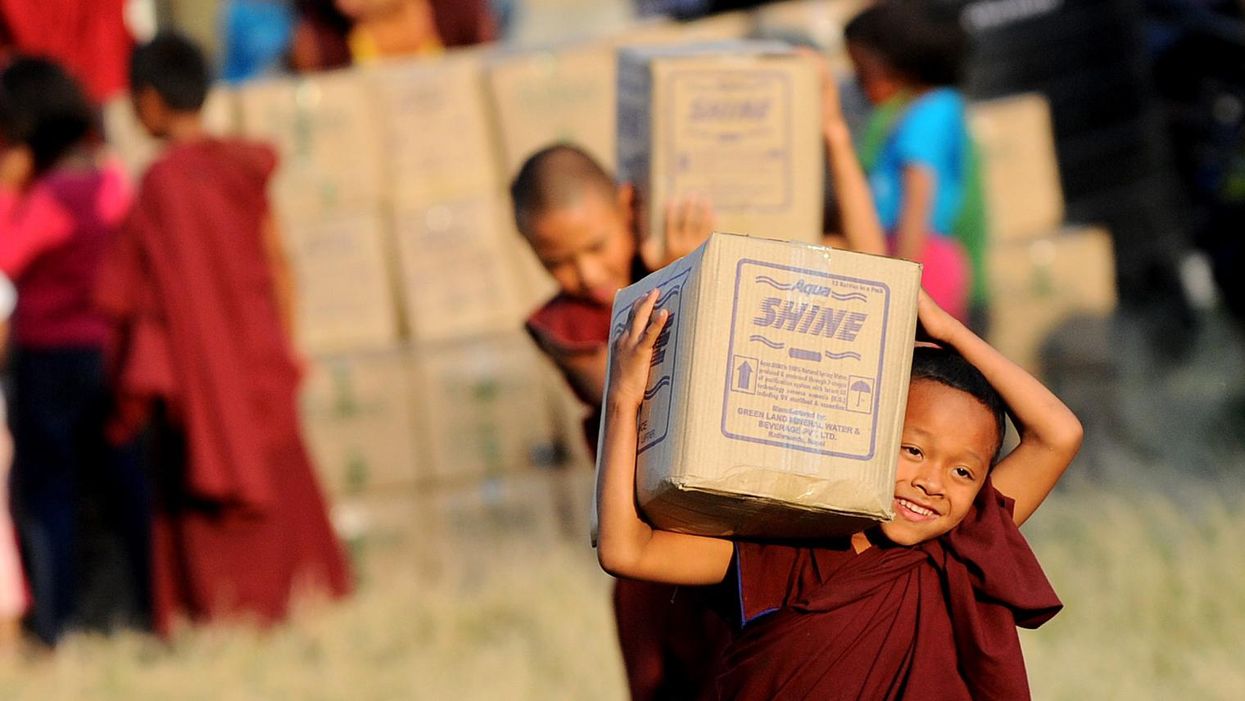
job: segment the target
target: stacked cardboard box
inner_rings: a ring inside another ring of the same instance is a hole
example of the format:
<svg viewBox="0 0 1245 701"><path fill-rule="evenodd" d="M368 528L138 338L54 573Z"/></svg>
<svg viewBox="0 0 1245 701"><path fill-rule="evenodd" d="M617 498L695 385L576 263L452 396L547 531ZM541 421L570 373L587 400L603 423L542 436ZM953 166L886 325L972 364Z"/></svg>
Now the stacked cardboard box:
<svg viewBox="0 0 1245 701"><path fill-rule="evenodd" d="M790 0L761 6L755 12L755 34L758 38L780 40L795 43L811 43L824 53L829 61L831 70L837 73L850 70L851 66L843 39L843 28L849 20L869 4L863 0Z"/></svg>
<svg viewBox="0 0 1245 701"><path fill-rule="evenodd" d="M990 306L989 338L1004 354L1032 371L1040 371L1040 349L1046 338L1059 324L1073 316L1107 316L1116 306L1114 258L1111 236L1103 228L1064 225L1064 209L1049 106L1041 95L1027 94L977 103L970 107L970 127L980 152L990 240L987 258Z"/></svg>
<svg viewBox="0 0 1245 701"><path fill-rule="evenodd" d="M357 495L411 485L417 477L417 445L409 384L410 360L402 350L319 358L311 362L301 393L301 411L305 435L324 488L333 496Z"/></svg>
<svg viewBox="0 0 1245 701"><path fill-rule="evenodd" d="M895 471L910 374L920 266L910 262L795 243L716 234L697 251L620 292L614 304L614 335L624 329L632 303L655 288L661 291L657 306L671 315L658 342L638 422L637 497L648 517L661 528L713 536L804 537L846 533L891 516Z"/></svg>
<svg viewBox="0 0 1245 701"><path fill-rule="evenodd" d="M422 346L414 350L411 381L421 446L421 478L432 482L451 483L499 475L534 465L555 463L564 452L558 436L550 391L552 380L529 338L517 332L489 338Z"/></svg>
<svg viewBox="0 0 1245 701"><path fill-rule="evenodd" d="M255 83L238 91L243 133L250 137L274 144L281 160L270 192L296 285L296 335L299 348L311 355L390 347L399 339L382 208L385 190L379 131L366 82L355 72L342 71L312 77Z"/></svg>
<svg viewBox="0 0 1245 701"><path fill-rule="evenodd" d="M821 240L823 149L820 139L820 82L814 62L779 43L738 41L697 45L625 48L620 53L618 119L619 179L635 183L640 205L639 225L644 236L660 236L664 226L664 204L691 194L707 195L712 200L719 230L810 242Z"/></svg>

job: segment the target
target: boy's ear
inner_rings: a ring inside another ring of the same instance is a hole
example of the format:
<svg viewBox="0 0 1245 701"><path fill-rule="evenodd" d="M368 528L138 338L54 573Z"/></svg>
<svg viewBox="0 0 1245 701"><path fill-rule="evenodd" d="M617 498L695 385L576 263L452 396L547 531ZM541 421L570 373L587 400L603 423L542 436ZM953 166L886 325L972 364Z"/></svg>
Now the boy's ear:
<svg viewBox="0 0 1245 701"><path fill-rule="evenodd" d="M636 207L636 193L635 186L630 182L624 182L617 187L616 202L619 210L622 214L628 229L634 231L635 229L634 224L637 216Z"/></svg>

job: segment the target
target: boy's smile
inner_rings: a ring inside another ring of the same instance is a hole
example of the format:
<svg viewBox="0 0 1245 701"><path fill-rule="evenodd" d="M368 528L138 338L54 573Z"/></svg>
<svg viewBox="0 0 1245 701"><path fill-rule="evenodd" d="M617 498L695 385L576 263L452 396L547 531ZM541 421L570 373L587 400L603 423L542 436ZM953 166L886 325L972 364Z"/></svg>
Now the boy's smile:
<svg viewBox="0 0 1245 701"><path fill-rule="evenodd" d="M911 383L900 452L894 500L895 520L882 524L882 531L891 541L901 545L912 545L944 535L961 522L967 514L985 479L996 447L996 425L990 411L976 399L967 393L929 379L916 379Z"/></svg>

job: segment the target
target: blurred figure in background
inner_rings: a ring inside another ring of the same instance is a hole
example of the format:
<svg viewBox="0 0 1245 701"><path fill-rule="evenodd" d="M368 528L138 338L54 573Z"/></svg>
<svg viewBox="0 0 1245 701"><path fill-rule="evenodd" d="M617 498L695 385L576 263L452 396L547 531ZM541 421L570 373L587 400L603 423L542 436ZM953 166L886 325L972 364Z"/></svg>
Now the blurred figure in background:
<svg viewBox="0 0 1245 701"><path fill-rule="evenodd" d="M7 426L7 401L0 391L0 658L11 656L18 648L21 637L21 619L28 609L29 602L19 554L17 536L7 507L10 502L8 484L13 455L13 441ZM16 304L16 289L7 277L0 273L0 355L7 344L8 323Z"/></svg>
<svg viewBox="0 0 1245 701"><path fill-rule="evenodd" d="M667 208L664 247L654 238L646 242L637 241L632 185L619 186L591 156L576 146L555 145L535 153L522 165L511 186L516 226L559 286L559 293L529 317L526 328L542 351L552 359L590 413L583 423L589 449L595 454L614 293L698 247L712 231L714 216L707 200L692 198ZM618 578L614 591L615 621L632 700L637 701L715 699L713 680L721 654L729 638L729 628L705 601L706 593L691 589Z"/></svg>
<svg viewBox="0 0 1245 701"><path fill-rule="evenodd" d="M447 47L466 46L492 41L497 38L497 25L487 0L299 0L297 7L299 17L290 49L290 64L293 69L301 72L328 69L358 63L366 63L390 57L438 55Z"/></svg>
<svg viewBox="0 0 1245 701"><path fill-rule="evenodd" d="M33 596L29 627L45 644L54 645L75 616L111 626L114 611L82 611L82 598L97 571L87 548L99 543L100 529L119 529L122 554L107 559L124 561L141 600L146 547L143 489L131 465L107 449L102 435L108 399L102 359L108 321L92 306L93 285L103 254L130 206L131 189L118 163L101 163L92 138L93 111L78 85L59 65L43 59L14 60L0 77L0 239L0 271L15 282L19 295L13 322L11 364L13 395L10 420L16 445L11 481L12 507ZM141 608L140 604L115 598L118 592L102 594L118 607Z"/></svg>
<svg viewBox="0 0 1245 701"><path fill-rule="evenodd" d="M243 614L269 623L285 616L294 588L306 585L339 597L351 589L347 565L332 530L301 436L296 407L299 370L289 339L289 283L267 198L267 184L276 163L271 148L246 142L218 140L206 135L199 114L209 86L208 68L199 49L181 36L164 34L135 50L131 70L132 92L139 120L151 135L168 141L166 149L145 175L133 211L99 278L98 298L113 324L114 344L109 355L119 410L113 427L121 437L149 428L148 456L154 485L153 604L156 632L168 636L178 613L200 620Z"/></svg>
<svg viewBox="0 0 1245 701"><path fill-rule="evenodd" d="M845 26L844 37L862 88L874 108L859 145L859 154L866 171L892 255L925 264L923 285L939 305L961 321L968 321L970 287L973 280L970 254L956 235L957 219L966 214L974 221L966 222L982 260L982 223L979 193L965 114L965 99L956 89L967 39L957 23L940 17L928 3L893 1L868 7ZM965 202L976 202L978 210L966 213Z"/></svg>
<svg viewBox="0 0 1245 701"><path fill-rule="evenodd" d="M0 0L0 54L39 55L53 58L81 83L94 101L101 103L125 89L127 59L133 43L124 20L125 0Z"/></svg>
<svg viewBox="0 0 1245 701"><path fill-rule="evenodd" d="M237 83L280 71L284 66L284 60L292 38L294 15L292 5L286 0L228 0L223 5L221 18L223 53L221 76L226 82Z"/></svg>

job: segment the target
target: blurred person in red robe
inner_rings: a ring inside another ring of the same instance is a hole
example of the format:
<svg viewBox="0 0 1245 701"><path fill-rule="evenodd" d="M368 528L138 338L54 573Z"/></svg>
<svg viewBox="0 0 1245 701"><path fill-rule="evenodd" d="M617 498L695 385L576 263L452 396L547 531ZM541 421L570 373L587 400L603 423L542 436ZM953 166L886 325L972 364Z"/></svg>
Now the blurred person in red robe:
<svg viewBox="0 0 1245 701"><path fill-rule="evenodd" d="M286 616L292 592L306 586L339 597L351 589L348 567L332 530L301 436L296 407L299 368L289 341L289 288L265 190L276 160L268 147L240 141L217 140L205 134L199 113L209 85L207 66L198 48L185 39L168 33L135 50L130 73L137 116L151 134L168 142L165 152L144 175L134 209L100 276L97 297L113 324L110 364L118 406L113 429L122 436L149 427L155 517L153 529L153 611L156 630L167 636L178 612L200 620L242 614L268 623Z"/></svg>
<svg viewBox="0 0 1245 701"><path fill-rule="evenodd" d="M0 0L0 54L11 53L52 57L81 82L94 102L101 103L125 89L127 84L127 61L133 42L124 20L125 0Z"/></svg>

